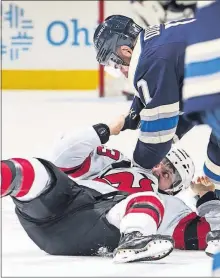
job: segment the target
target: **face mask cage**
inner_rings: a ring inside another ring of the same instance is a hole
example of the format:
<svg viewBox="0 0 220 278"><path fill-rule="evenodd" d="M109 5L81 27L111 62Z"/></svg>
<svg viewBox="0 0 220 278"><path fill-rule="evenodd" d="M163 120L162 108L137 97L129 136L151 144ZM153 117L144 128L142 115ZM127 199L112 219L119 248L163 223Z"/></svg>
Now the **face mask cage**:
<svg viewBox="0 0 220 278"><path fill-rule="evenodd" d="M116 78L118 78L123 75L122 74L120 69L122 65L126 65L125 64L121 58L115 54L113 53L111 53L108 59L105 64L104 70L110 75Z"/></svg>
<svg viewBox="0 0 220 278"><path fill-rule="evenodd" d="M123 45L123 43L119 44L118 41L120 40L120 36L117 34L113 35L110 40L104 41L97 54L96 58L100 65L111 67L113 68L117 68L121 66L120 65L127 65L117 54L116 52L118 47L121 45Z"/></svg>
<svg viewBox="0 0 220 278"><path fill-rule="evenodd" d="M111 53L107 61L106 60L106 64L105 66L111 67L117 69L121 67L119 66L126 65L127 65L117 54L113 53Z"/></svg>

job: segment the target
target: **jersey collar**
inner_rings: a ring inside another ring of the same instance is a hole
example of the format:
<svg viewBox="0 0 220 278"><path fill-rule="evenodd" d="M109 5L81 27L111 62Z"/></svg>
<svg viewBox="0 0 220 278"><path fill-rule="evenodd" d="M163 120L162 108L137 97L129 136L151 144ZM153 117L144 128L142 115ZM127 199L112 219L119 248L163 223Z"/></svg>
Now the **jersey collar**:
<svg viewBox="0 0 220 278"><path fill-rule="evenodd" d="M137 67L139 60L139 59L141 52L141 41L140 37L142 32L141 32L138 37L137 42L133 50L131 59L129 67L128 77L128 81L129 81L131 87L137 95L138 97L138 93L136 89L135 88L134 83L134 79Z"/></svg>

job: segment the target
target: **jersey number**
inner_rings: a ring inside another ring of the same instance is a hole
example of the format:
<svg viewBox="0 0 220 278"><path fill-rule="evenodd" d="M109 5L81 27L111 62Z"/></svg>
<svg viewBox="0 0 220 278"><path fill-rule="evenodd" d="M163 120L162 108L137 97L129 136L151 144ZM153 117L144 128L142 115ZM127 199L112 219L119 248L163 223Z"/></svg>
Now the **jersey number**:
<svg viewBox="0 0 220 278"><path fill-rule="evenodd" d="M114 149L107 149L103 146L99 146L98 148L97 146L97 154L100 155L108 157L116 161L120 159L120 152Z"/></svg>
<svg viewBox="0 0 220 278"><path fill-rule="evenodd" d="M140 98L142 102L145 106L150 102L152 98L151 99L147 83L144 79L142 79L138 81L137 84L138 89Z"/></svg>
<svg viewBox="0 0 220 278"><path fill-rule="evenodd" d="M124 191L130 193L134 193L146 191L154 191L152 185L153 181L147 178L142 178L139 182L138 184L134 184L134 176L132 173L128 172L118 172L120 173L115 173L107 175L106 175L102 178L97 178L94 180L99 181L108 184L109 184L114 187L121 191Z"/></svg>

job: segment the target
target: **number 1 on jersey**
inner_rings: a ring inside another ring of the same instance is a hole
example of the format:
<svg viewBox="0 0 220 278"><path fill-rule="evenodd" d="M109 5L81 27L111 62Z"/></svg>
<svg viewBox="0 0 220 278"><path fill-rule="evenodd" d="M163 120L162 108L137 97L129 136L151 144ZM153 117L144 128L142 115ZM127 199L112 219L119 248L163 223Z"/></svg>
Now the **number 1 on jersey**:
<svg viewBox="0 0 220 278"><path fill-rule="evenodd" d="M137 84L139 95L142 102L145 106L150 102L152 98L151 99L147 83L144 79L142 79L138 81Z"/></svg>

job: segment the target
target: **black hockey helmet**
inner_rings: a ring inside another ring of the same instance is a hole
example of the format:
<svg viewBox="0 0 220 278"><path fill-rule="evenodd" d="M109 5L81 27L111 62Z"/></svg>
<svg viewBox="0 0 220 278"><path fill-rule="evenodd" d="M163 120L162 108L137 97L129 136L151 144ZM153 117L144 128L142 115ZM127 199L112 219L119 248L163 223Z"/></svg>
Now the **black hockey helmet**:
<svg viewBox="0 0 220 278"><path fill-rule="evenodd" d="M108 17L107 17L103 23L99 24L94 34L93 40L94 44L97 54L96 59L101 65L108 66L123 65L127 65L117 54L117 48L123 45L129 46L132 50L134 48L135 42L138 36L142 29L143 28L138 25L130 18L125 16L119 15L113 15Z"/></svg>

